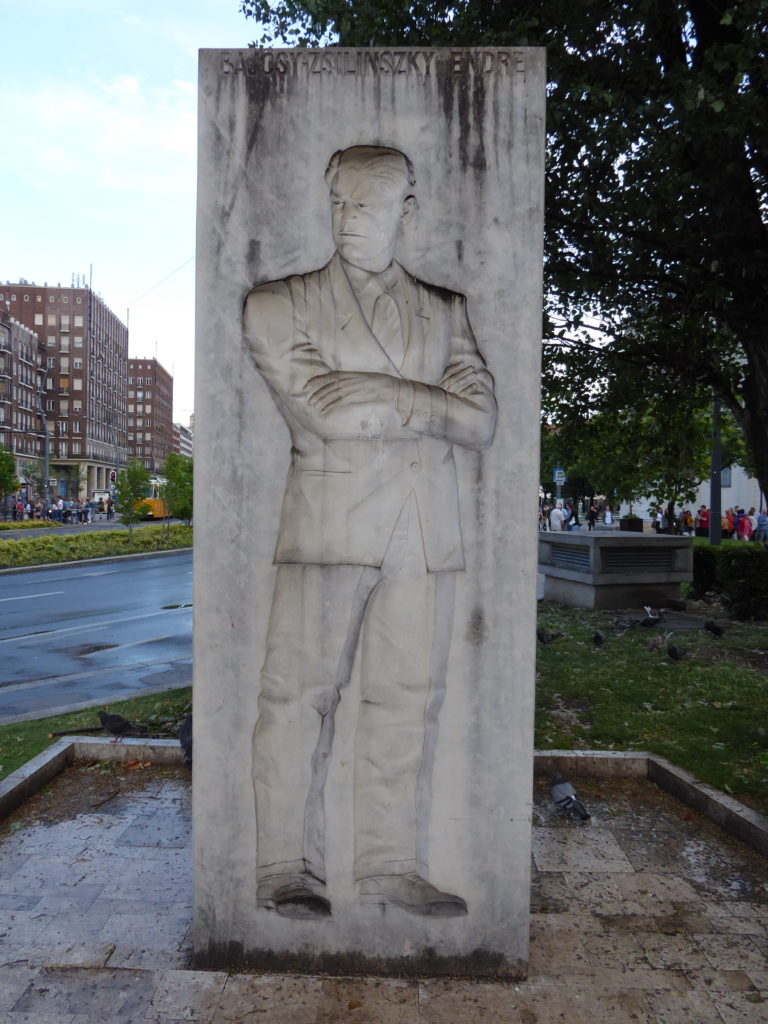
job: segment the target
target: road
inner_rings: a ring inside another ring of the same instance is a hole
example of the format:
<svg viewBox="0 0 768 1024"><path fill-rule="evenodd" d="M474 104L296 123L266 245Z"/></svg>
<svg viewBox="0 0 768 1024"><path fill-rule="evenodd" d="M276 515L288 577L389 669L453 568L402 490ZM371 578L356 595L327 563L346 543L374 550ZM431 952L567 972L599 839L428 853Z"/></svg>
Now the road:
<svg viewBox="0 0 768 1024"><path fill-rule="evenodd" d="M70 563L58 567L0 574L0 723L37 718L67 710L103 704L132 696L192 685L192 552L183 552L91 564Z"/></svg>

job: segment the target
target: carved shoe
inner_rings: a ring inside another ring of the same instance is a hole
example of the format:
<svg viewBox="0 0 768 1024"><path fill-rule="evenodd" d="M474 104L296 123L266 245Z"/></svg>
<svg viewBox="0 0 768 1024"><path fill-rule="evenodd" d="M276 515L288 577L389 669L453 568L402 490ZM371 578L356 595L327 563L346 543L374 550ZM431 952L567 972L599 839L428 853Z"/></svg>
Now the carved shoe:
<svg viewBox="0 0 768 1024"><path fill-rule="evenodd" d="M331 905L329 900L320 894L310 880L300 875L285 875L263 880L258 886L257 901L258 906L274 910L282 916L298 919L308 919L332 916Z"/></svg>
<svg viewBox="0 0 768 1024"><path fill-rule="evenodd" d="M441 891L417 874L411 874L378 876L363 879L360 883L360 902L368 904L372 903L397 906L411 913L425 916L448 917L461 916L467 913L467 904L460 896Z"/></svg>

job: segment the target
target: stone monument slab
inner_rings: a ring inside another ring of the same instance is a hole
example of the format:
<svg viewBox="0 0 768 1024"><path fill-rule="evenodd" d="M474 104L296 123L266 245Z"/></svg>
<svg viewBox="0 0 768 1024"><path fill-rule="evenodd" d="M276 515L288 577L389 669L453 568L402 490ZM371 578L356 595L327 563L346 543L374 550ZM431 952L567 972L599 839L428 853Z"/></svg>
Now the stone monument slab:
<svg viewBox="0 0 768 1024"><path fill-rule="evenodd" d="M200 56L195 539L195 958L199 965L244 965L347 972L521 977L527 964L536 584L544 105L544 53L531 49L336 49L203 51Z"/></svg>

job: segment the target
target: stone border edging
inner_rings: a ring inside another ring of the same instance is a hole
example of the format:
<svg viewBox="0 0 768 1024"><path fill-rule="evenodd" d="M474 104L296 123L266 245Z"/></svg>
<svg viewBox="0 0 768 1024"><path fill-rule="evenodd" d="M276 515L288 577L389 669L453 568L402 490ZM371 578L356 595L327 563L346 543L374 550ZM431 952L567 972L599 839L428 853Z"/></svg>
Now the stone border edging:
<svg viewBox="0 0 768 1024"><path fill-rule="evenodd" d="M534 752L534 772L539 775L559 770L573 777L632 778L647 779L708 818L724 830L768 858L768 818L713 787L699 781L694 776L663 758L648 752L636 751L624 752L602 751L542 750ZM0 782L0 818L4 817L47 784L66 767L76 761L89 759L122 762L130 760L149 760L156 764L183 764L183 752L178 740L126 738L115 743L105 738L74 735L61 738Z"/></svg>
<svg viewBox="0 0 768 1024"><path fill-rule="evenodd" d="M645 778L712 821L724 830L764 856L768 857L768 818L708 784L701 782L688 772L659 756L649 752L636 752L545 750L535 752L535 774L541 774L558 770L575 777L582 776L621 778Z"/></svg>
<svg viewBox="0 0 768 1024"><path fill-rule="evenodd" d="M135 552L119 555L102 556L102 557L52 563L44 563L32 565L0 568L0 575L17 572L26 572L38 570L52 569L67 566L100 564L145 557L164 556L183 552L194 551L193 546L184 547L154 551Z"/></svg>

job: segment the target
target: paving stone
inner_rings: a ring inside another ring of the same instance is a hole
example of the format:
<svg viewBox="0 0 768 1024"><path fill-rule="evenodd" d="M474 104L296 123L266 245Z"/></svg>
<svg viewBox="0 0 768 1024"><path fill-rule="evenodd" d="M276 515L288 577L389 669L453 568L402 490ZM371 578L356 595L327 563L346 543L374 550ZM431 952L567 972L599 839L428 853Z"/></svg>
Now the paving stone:
<svg viewBox="0 0 768 1024"><path fill-rule="evenodd" d="M597 1022L615 1024L658 1024L657 1019L651 1016L646 1001L646 993L639 990L603 992L597 989L568 984L549 987L539 987L529 990L522 985L518 996L520 1017L524 1024L593 1024ZM685 1024L693 1024L690 1018Z"/></svg>
<svg viewBox="0 0 768 1024"><path fill-rule="evenodd" d="M37 972L34 968L21 963L15 963L11 965L5 964L0 964L0 1014L7 1012L19 998L29 983L36 977Z"/></svg>
<svg viewBox="0 0 768 1024"><path fill-rule="evenodd" d="M751 936L743 935L700 935L694 937L697 945L707 959L710 966L726 970L765 970L768 966L765 956Z"/></svg>
<svg viewBox="0 0 768 1024"><path fill-rule="evenodd" d="M419 988L417 983L395 979L379 979L368 978L359 980L337 979L326 979L323 983L316 1013L316 1024L369 1024L374 1021L378 1024L419 1024ZM454 1024L449 1017L444 1024Z"/></svg>
<svg viewBox="0 0 768 1024"><path fill-rule="evenodd" d="M690 970L712 966L711 962L699 948L692 937L681 935L646 934L637 936L651 967L678 970Z"/></svg>
<svg viewBox="0 0 768 1024"><path fill-rule="evenodd" d="M535 830L533 840L533 856L538 871L577 871L632 872L632 865L612 834L605 829L579 828L571 829L553 829L547 828Z"/></svg>
<svg viewBox="0 0 768 1024"><path fill-rule="evenodd" d="M91 907L88 911L78 913L70 912L53 915L47 914L40 914L39 918L45 925L36 938L36 942L44 946L51 946L69 942L75 939L80 942L95 942L101 938L101 932L109 917L108 913L96 907Z"/></svg>
<svg viewBox="0 0 768 1024"><path fill-rule="evenodd" d="M684 994L666 992L645 992L645 998L654 1024L724 1024L717 1008L707 992L695 989Z"/></svg>
<svg viewBox="0 0 768 1024"><path fill-rule="evenodd" d="M723 993L715 992L711 994L711 999L724 1024L766 1024L768 1020L768 1001L762 998L759 993Z"/></svg>
<svg viewBox="0 0 768 1024"><path fill-rule="evenodd" d="M106 966L114 949L113 944L105 944L71 941L50 945L43 945L38 942L32 945L15 948L14 955L17 961L39 967L89 967L98 968Z"/></svg>
<svg viewBox="0 0 768 1024"><path fill-rule="evenodd" d="M48 1014L37 1011L33 1014L25 1013L8 1012L3 1018L4 1024L73 1024L73 1015L68 1013L58 1014Z"/></svg>
<svg viewBox="0 0 768 1024"><path fill-rule="evenodd" d="M171 817L155 814L137 817L123 832L115 844L119 847L130 846L145 848L180 848L191 847L191 829L188 823Z"/></svg>
<svg viewBox="0 0 768 1024"><path fill-rule="evenodd" d="M419 983L418 1018L419 1024L515 1024L524 1024L518 1008L518 995L516 986L508 985L470 982L453 980L423 982Z"/></svg>
<svg viewBox="0 0 768 1024"><path fill-rule="evenodd" d="M732 903L712 904L704 908L707 917L713 922L714 931L732 934L744 934L768 937L768 927L760 920L759 916L754 914L740 915L734 914Z"/></svg>
<svg viewBox="0 0 768 1024"><path fill-rule="evenodd" d="M233 975L228 978L211 1024L296 1024L317 1024L317 1009L322 993L323 981L316 977L299 977L268 975ZM372 1020L365 1024L375 1024Z"/></svg>
<svg viewBox="0 0 768 1024"><path fill-rule="evenodd" d="M172 970L164 972L149 1008L148 1015L159 1017L165 1016L186 1021L203 1022L207 1024L211 1020L218 1005L227 979L227 973L221 972L177 971Z"/></svg>
<svg viewBox="0 0 768 1024"><path fill-rule="evenodd" d="M615 933L608 935L589 935L584 937L584 947L588 961L595 966L630 969L643 968L647 967L649 963L644 947L635 935L622 933Z"/></svg>
<svg viewBox="0 0 768 1024"><path fill-rule="evenodd" d="M45 968L38 972L12 1007L12 1011L34 1014L55 1013L96 1017L101 1014L100 1020L124 1024L132 1017L143 1019L156 989L160 976L150 971L84 970L61 968Z"/></svg>
<svg viewBox="0 0 768 1024"><path fill-rule="evenodd" d="M30 910L36 907L40 902L40 896L17 894L0 894L0 912L20 910Z"/></svg>

